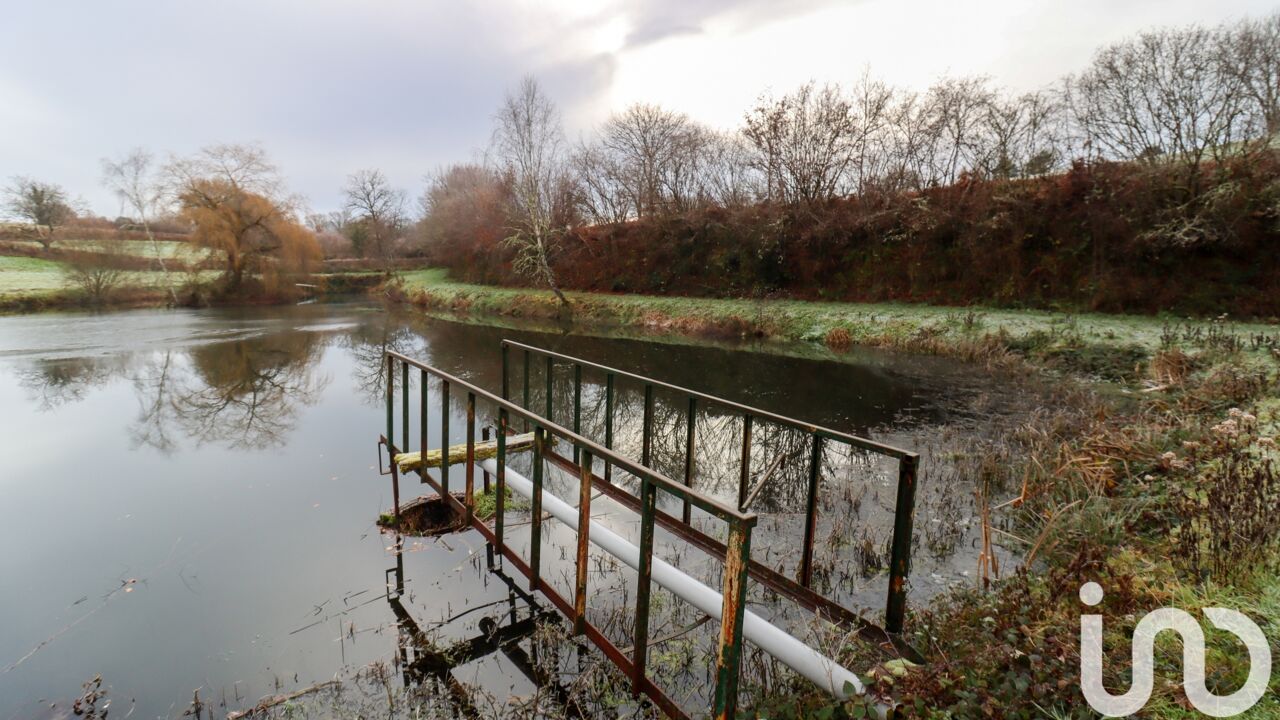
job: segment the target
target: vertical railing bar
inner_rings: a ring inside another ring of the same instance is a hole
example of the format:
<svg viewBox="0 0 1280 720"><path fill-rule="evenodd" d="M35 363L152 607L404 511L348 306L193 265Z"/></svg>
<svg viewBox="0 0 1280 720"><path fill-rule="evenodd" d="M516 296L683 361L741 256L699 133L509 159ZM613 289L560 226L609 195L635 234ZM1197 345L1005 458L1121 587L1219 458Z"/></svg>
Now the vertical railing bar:
<svg viewBox="0 0 1280 720"><path fill-rule="evenodd" d="M545 412L544 416L549 422L554 422L553 411L553 394L554 372L554 359L549 354L546 358L546 389Z"/></svg>
<svg viewBox="0 0 1280 720"><path fill-rule="evenodd" d="M640 497L641 503L641 518L639 556L633 645L634 649L633 661L632 695L639 696L646 674L647 647L648 641L652 562L657 488L647 476L641 479Z"/></svg>
<svg viewBox="0 0 1280 720"><path fill-rule="evenodd" d="M686 448L684 470L684 483L686 487L693 488L693 483L695 448L696 417L697 399L691 395L688 400L688 413L686 427ZM687 525L691 523L691 503L687 497L683 499L682 520Z"/></svg>
<svg viewBox="0 0 1280 720"><path fill-rule="evenodd" d="M574 382L573 415L572 419L573 431L576 435L581 435L581 408L582 386L582 365L579 363L574 363ZM580 458L580 450L575 443L574 452L574 463L578 465Z"/></svg>
<svg viewBox="0 0 1280 720"><path fill-rule="evenodd" d="M526 349L523 354L523 402L522 406L525 410L529 410L530 400L530 378L531 356L530 351ZM527 418L523 420L525 432L529 430L529 422Z"/></svg>
<svg viewBox="0 0 1280 720"><path fill-rule="evenodd" d="M589 536L593 457L590 451L585 450L580 453L580 487L578 513L578 528L575 587L575 613L573 631L574 635L581 635L585 630L585 620L587 589L587 578L589 558Z"/></svg>
<svg viewBox="0 0 1280 720"><path fill-rule="evenodd" d="M891 633L903 632L906 607L906 580L909 574L915 495L917 480L918 456L910 455L899 460L899 473L891 550L889 588L886 609L885 630Z"/></svg>
<svg viewBox="0 0 1280 720"><path fill-rule="evenodd" d="M543 475L544 477L543 460L545 430L536 423L534 427L533 458L533 469L531 505L531 526L530 549L530 586L532 590L537 590L540 576L540 562L542 498Z"/></svg>
<svg viewBox="0 0 1280 720"><path fill-rule="evenodd" d="M409 438L410 434L410 425L409 420L410 412L409 379L410 367L408 361L403 361L401 366L402 402L402 445L401 452L409 452L410 448Z"/></svg>
<svg viewBox="0 0 1280 720"><path fill-rule="evenodd" d="M442 378L441 383L441 455L440 474L442 495L449 496L449 468L450 464L449 451L450 401L450 383Z"/></svg>
<svg viewBox="0 0 1280 720"><path fill-rule="evenodd" d="M486 468L482 474L482 493L488 495L491 491L491 477L489 472ZM490 429L487 425L482 428L482 441L486 443L491 439L490 434Z"/></svg>
<svg viewBox="0 0 1280 720"><path fill-rule="evenodd" d="M813 558L813 548L817 527L817 517L818 511L817 498L821 472L823 444L823 438L816 434L812 434L812 447L809 466L804 536L798 582L805 588L809 588L812 582Z"/></svg>
<svg viewBox="0 0 1280 720"><path fill-rule="evenodd" d="M650 466L651 459L652 439L653 405L654 400L652 383L646 383L644 391L644 398L642 432L642 457L641 464L646 467Z"/></svg>
<svg viewBox="0 0 1280 720"><path fill-rule="evenodd" d="M495 479L496 485L494 531L497 548L500 554L503 549L503 539L506 485L505 481L506 469L506 443L508 427L508 411L504 408L500 408L498 415L497 442L497 470Z"/></svg>
<svg viewBox="0 0 1280 720"><path fill-rule="evenodd" d="M420 429L419 434L421 459L420 472L424 477L426 473L426 465L425 465L429 434L428 432L429 402L428 398L429 380L428 372L424 369L420 369Z"/></svg>
<svg viewBox="0 0 1280 720"><path fill-rule="evenodd" d="M753 416L747 413L744 417L741 452L739 485L738 492L738 502L737 506L740 511L744 510L748 485L750 480L751 451Z"/></svg>
<svg viewBox="0 0 1280 720"><path fill-rule="evenodd" d="M386 412L386 435L388 446L394 445L394 398L395 358L390 355L386 355L387 365Z"/></svg>
<svg viewBox="0 0 1280 720"><path fill-rule="evenodd" d="M613 373L606 373L605 425L605 448L613 450L613 437L614 427L613 423L614 409L614 395L615 377ZM612 464L606 461L604 477L607 483L612 481Z"/></svg>
<svg viewBox="0 0 1280 720"><path fill-rule="evenodd" d="M510 348L504 340L501 345L501 360L502 368L501 391L503 400L509 400L509 362Z"/></svg>
<svg viewBox="0 0 1280 720"><path fill-rule="evenodd" d="M730 524L726 550L722 591L723 595L721 622L716 669L716 683L714 695L713 716L719 720L733 720L736 715L739 676L743 643L743 623L746 604L750 553L751 524L740 520L735 520Z"/></svg>
<svg viewBox="0 0 1280 720"><path fill-rule="evenodd" d="M466 508L466 518L469 525L473 521L474 515L474 487L475 453L475 419L476 397L474 392L468 392L466 413L467 417L465 461L465 483L464 500Z"/></svg>

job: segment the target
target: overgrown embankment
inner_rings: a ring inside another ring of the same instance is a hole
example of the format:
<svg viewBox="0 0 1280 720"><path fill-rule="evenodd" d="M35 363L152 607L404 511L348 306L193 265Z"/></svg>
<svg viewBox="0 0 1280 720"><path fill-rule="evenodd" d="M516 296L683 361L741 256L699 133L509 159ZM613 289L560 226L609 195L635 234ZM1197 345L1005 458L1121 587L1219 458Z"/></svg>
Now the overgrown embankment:
<svg viewBox="0 0 1280 720"><path fill-rule="evenodd" d="M952 186L903 193L872 193L806 206L764 204L648 216L633 222L575 229L562 238L549 259L563 288L576 290L704 297L785 297L813 300L870 302L889 301L1136 313L1177 312L1187 314L1280 317L1280 158L1268 153L1202 168L1192 182L1179 166L1130 163L1080 163L1063 174L1016 180L964 180ZM529 282L511 270L511 249L502 243L506 218L497 215L475 218L475 227L434 242L431 260L464 280L509 286Z"/></svg>
<svg viewBox="0 0 1280 720"><path fill-rule="evenodd" d="M859 343L946 355L1052 374L1059 379L1060 397L973 461L991 540L1020 555L1022 569L1011 572L984 556L972 589L946 596L929 608L916 608L909 622L910 640L930 661L902 676L886 671L871 678L873 690L913 708L912 716L939 718L1094 717L1079 690L1079 587L1098 581L1106 592L1099 610L1106 616L1106 683L1113 689L1126 689L1131 635L1138 619L1155 608L1223 606L1240 610L1261 624L1274 649L1280 653L1280 487L1280 374L1280 325L1166 318L895 305L726 300L571 293L572 322L580 326L629 326L663 334L746 336L818 342L838 351ZM561 317L552 293L451 282L440 270L411 273L387 292L429 310L545 320ZM1187 700L1181 688L1181 647L1170 640L1157 645L1157 689L1146 715L1161 718L1187 718ZM1227 633L1208 631L1209 688L1222 695L1238 687L1248 671L1248 657ZM800 685L774 688L759 710L771 717L808 717L820 713L829 701ZM1280 717L1275 682L1270 693L1247 717ZM870 656L850 645L849 667L867 667Z"/></svg>

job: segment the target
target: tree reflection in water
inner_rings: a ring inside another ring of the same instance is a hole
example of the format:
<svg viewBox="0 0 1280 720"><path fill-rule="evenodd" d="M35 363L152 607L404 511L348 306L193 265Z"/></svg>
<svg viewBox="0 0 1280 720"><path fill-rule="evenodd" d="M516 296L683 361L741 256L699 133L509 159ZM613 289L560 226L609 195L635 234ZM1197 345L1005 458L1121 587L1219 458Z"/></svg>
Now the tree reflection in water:
<svg viewBox="0 0 1280 720"><path fill-rule="evenodd" d="M325 342L319 333L296 330L196 346L188 350L167 350L148 355L64 360L43 360L21 374L21 385L47 410L83 400L89 391L114 379L128 378L138 401L138 415L128 430L134 447L148 446L167 454L174 451L181 436L200 444L212 443L235 449L262 449L282 446L296 425L299 408L315 403L331 378L314 370Z"/></svg>

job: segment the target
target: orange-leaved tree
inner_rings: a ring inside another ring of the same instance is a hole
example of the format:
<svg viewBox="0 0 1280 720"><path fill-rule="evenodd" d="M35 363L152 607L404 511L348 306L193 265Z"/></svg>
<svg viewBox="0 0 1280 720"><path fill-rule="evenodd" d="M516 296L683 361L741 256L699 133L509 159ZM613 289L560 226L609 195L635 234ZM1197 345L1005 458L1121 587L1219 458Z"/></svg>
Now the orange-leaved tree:
<svg viewBox="0 0 1280 720"><path fill-rule="evenodd" d="M322 255L315 234L298 222L288 201L275 198L278 185L273 168L256 148L241 146L213 146L191 160L173 164L169 172L176 181L175 191L182 216L194 226L192 242L217 252L225 260L225 290L232 294L242 290L246 275L259 278L267 293L277 290L282 278L307 272Z"/></svg>

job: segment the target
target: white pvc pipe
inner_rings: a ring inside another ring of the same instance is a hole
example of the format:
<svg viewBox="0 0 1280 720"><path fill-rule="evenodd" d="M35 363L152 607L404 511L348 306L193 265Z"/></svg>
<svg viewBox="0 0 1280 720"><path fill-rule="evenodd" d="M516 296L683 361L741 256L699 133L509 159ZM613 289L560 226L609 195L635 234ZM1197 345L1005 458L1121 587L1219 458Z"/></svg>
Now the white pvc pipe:
<svg viewBox="0 0 1280 720"><path fill-rule="evenodd" d="M851 696L845 688L848 684L858 696L864 693L863 685L855 674L809 646L746 609L743 622L743 636L781 662L840 700ZM723 595L658 558L654 556L651 563L651 579L717 621L721 618ZM639 570L640 549L593 519L589 528L589 540L634 569ZM542 493L542 509L577 532L578 516L576 509L544 489ZM507 466L505 480L512 491L531 501L533 492L532 482ZM482 470L497 475L497 461L491 459L478 463Z"/></svg>

